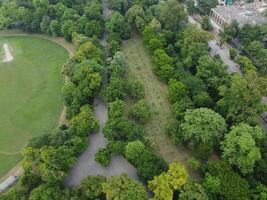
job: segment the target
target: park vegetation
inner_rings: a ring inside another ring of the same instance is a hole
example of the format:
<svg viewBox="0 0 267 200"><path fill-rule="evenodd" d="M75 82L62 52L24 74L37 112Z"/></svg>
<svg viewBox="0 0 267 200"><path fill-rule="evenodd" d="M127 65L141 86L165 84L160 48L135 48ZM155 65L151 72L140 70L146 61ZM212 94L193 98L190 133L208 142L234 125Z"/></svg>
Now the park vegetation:
<svg viewBox="0 0 267 200"><path fill-rule="evenodd" d="M78 1L18 0L3 3L0 9L0 28L20 28L25 31L40 32L63 37L67 40L79 44L75 54L64 67L63 72L68 78L62 90L70 124L59 128L54 132L32 139L24 150L23 166L24 172L17 185L4 197L9 200L18 199L42 200L59 199L71 199L146 200L148 197L143 185L132 180L126 174L107 178L100 176L89 177L82 182L80 187L73 189L64 187L63 183L68 171L74 164L79 154L85 150L89 134L95 132L99 126L94 116L92 103L95 96L101 92L109 108L108 119L103 131L109 143L95 155L95 160L107 167L113 154L124 156L136 169L140 179L153 193L153 199L158 200L187 199L225 199L229 200L244 199L264 200L267 195L267 153L266 136L260 127L258 115L266 110L261 100L266 93L266 80L259 73L265 73L264 57L256 57L256 51L263 55L266 50L258 40L250 42L251 35L247 36L241 30L242 41L246 47L243 51L248 57L254 56L251 63L243 59L244 66L244 75L228 74L221 58L210 58L208 41L212 38L211 34L188 23L187 14L182 4L176 0L156 1L135 0L131 1L108 0L109 6L113 11L106 23L102 16L102 1ZM126 81L125 73L129 66L126 58L120 50L120 45L123 40L130 38L132 31L139 35L150 53L154 71L161 81L168 85L169 97L175 119L166 125L166 132L176 144L192 150L197 167L199 179L190 178L186 167L176 162L168 163L154 152L153 146L145 136L144 126L150 119L151 108L144 99L145 93L142 83L135 80ZM105 59L98 38L102 37L104 24L109 34L108 43L108 83L101 91ZM135 104L127 114L125 106L125 100L130 98ZM203 13L208 13L211 8L205 1L199 1ZM218 159L212 163L207 161L211 154L217 155ZM252 64L256 67L247 67Z"/></svg>

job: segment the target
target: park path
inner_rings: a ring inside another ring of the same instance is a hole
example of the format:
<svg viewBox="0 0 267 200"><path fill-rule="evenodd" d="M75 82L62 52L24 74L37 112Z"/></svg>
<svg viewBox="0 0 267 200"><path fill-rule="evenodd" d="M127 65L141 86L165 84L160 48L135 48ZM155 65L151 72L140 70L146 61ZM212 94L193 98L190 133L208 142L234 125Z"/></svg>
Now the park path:
<svg viewBox="0 0 267 200"><path fill-rule="evenodd" d="M94 99L94 109L96 118L98 119L100 124L100 128L98 132L89 135L89 144L87 149L78 159L74 167L70 171L69 175L67 177L64 182L65 186L70 187L74 187L80 185L81 181L87 177L90 176L102 175L106 177L113 176L117 176L124 172L126 172L129 176L131 178L137 181L139 181L136 170L124 157L120 156L113 156L110 163L108 167L103 167L98 163L94 160L94 156L100 148L104 148L107 145L108 141L104 136L103 132L103 128L108 119L108 110L107 106L100 95ZM111 13L112 12L108 8L105 0L103 0L103 15L106 20ZM104 47L106 45L106 41L108 37L107 31L105 31L102 38L101 43ZM104 86L107 82L107 71L105 67L104 80Z"/></svg>

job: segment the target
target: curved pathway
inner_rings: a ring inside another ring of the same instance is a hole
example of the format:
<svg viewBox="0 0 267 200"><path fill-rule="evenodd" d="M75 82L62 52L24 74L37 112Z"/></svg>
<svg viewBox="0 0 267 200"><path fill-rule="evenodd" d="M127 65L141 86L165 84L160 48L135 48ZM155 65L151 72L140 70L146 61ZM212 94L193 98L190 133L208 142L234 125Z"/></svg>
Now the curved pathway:
<svg viewBox="0 0 267 200"><path fill-rule="evenodd" d="M94 156L100 148L104 148L108 142L104 136L102 131L104 126L108 119L108 110L107 106L103 100L99 95L95 100L94 103L95 117L99 120L100 124L100 128L98 132L90 135L89 138L89 145L86 151L79 157L77 162L74 167L70 171L68 176L64 182L65 186L71 187L80 185L81 181L86 177L91 176L102 175L106 177L111 176L117 176L124 172L126 172L133 180L139 181L136 170L124 157L120 156L113 156L110 163L108 167L103 167L98 163L94 160ZM105 0L103 2L103 15L106 20L111 12L108 8ZM107 39L107 32L105 31L102 38L101 43L104 47ZM107 81L107 72L105 68L104 83L105 85Z"/></svg>

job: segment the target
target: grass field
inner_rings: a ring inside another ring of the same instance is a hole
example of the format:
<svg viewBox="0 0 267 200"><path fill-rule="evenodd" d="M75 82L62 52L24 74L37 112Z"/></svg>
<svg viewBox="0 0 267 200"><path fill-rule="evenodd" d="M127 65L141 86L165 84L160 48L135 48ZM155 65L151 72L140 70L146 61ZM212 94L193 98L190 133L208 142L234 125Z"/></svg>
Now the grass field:
<svg viewBox="0 0 267 200"><path fill-rule="evenodd" d="M170 162L175 161L179 161L187 166L186 159L191 156L187 149L182 148L177 148L173 143L165 132L165 126L168 121L172 119L171 105L169 103L167 98L168 92L167 85L159 80L152 70L152 66L149 53L147 51L144 47L142 41L138 36L134 36L132 39L128 40L123 43L123 51L129 63L129 68L126 75L126 78L136 78L143 82L145 89L145 98L151 106L153 114L152 113L152 118L145 128L147 135L150 140L154 144L155 148L160 155L165 159ZM130 107L131 105L126 106Z"/></svg>
<svg viewBox="0 0 267 200"><path fill-rule="evenodd" d="M63 83L63 78L61 74L62 66L68 57L68 53L64 48L53 42L39 38L25 36L17 37L10 37L2 36L0 39L0 177L7 172L18 163L21 158L21 151L23 147L32 137L48 132L57 126L58 120L63 107L61 92L61 88ZM6 41L11 45L14 60L7 63L2 63L3 45Z"/></svg>

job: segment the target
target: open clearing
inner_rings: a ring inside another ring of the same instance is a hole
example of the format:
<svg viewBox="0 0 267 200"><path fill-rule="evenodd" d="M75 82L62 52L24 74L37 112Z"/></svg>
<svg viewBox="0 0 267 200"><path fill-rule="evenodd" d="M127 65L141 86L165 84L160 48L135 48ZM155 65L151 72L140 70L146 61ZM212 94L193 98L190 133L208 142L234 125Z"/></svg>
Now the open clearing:
<svg viewBox="0 0 267 200"><path fill-rule="evenodd" d="M68 58L68 53L64 48L53 42L44 39L28 36L0 36L0 47L7 43L14 58L11 62L0 62L0 164L0 177L14 167L19 162L21 158L20 152L29 139L33 137L50 131L57 126L63 106L61 91L63 80L61 73L62 66ZM2 55L3 49L0 50Z"/></svg>
<svg viewBox="0 0 267 200"><path fill-rule="evenodd" d="M138 36L135 36L131 39L123 42L123 51L129 63L129 68L127 71L126 78L134 78L138 79L143 82L145 89L145 97L146 101L150 104L153 113L150 121L145 127L146 132L148 137L153 144L157 152L165 159L169 162L175 161L179 161L185 165L187 165L186 159L191 156L186 148L177 148L165 132L165 126L168 121L172 119L171 105L168 101L167 97L168 93L167 85L159 80L152 70L152 65L150 59L150 55L144 47L142 41ZM131 105L126 106L130 107Z"/></svg>

